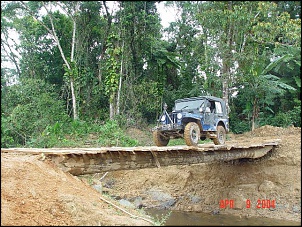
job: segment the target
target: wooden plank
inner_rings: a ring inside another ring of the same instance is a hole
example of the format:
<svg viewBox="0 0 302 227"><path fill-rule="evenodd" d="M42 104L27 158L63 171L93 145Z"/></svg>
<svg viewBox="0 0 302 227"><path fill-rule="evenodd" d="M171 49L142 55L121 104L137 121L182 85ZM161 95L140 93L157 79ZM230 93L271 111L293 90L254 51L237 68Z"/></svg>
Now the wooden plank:
<svg viewBox="0 0 302 227"><path fill-rule="evenodd" d="M243 149L247 148L258 147L262 147L271 145L275 146L279 144L280 139L276 139L274 140L266 141L262 143L256 144L245 145L237 144L217 145L211 144L200 144L196 147L192 146L181 145L177 146L166 146L162 147L152 146L125 147L110 147L88 148L1 148L1 152L20 152L34 154L38 154L42 153L47 154L95 154L101 153L122 151L129 152L137 152L154 151L158 152L165 151L187 151L191 150L205 152L203 151L226 150L231 150L239 148Z"/></svg>
<svg viewBox="0 0 302 227"><path fill-rule="evenodd" d="M258 158L264 156L278 144L279 140L274 140L248 146L237 144L220 145L206 144L195 147L189 146L173 146L159 147L155 146L133 147L111 147L89 148L1 148L2 153L7 152L30 154L39 154L49 158L63 170L74 175L97 173L109 171L160 167L172 165L188 165L192 164L232 160L246 158Z"/></svg>

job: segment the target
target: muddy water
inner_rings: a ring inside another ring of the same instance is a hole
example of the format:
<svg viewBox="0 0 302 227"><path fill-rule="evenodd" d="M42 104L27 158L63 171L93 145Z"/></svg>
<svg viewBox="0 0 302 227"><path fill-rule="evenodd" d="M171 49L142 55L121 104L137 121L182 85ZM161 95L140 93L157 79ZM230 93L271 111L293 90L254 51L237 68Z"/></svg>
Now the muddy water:
<svg viewBox="0 0 302 227"><path fill-rule="evenodd" d="M146 212L151 216L160 221L163 221L166 216L167 218L166 222L162 225L167 226L301 226L301 222L288 221L284 220L280 220L268 218L251 217L249 218L241 218L238 216L219 214L215 215L211 214L192 212L173 211L168 215L169 211L165 210L147 209Z"/></svg>

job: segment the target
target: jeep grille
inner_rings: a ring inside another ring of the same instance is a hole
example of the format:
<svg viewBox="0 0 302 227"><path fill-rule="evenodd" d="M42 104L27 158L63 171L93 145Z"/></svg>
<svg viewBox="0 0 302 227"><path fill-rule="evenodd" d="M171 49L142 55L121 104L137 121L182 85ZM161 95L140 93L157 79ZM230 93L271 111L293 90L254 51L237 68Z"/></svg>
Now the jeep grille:
<svg viewBox="0 0 302 227"><path fill-rule="evenodd" d="M163 122L161 123L166 124L173 124L171 123L176 124L177 122L177 113L172 113L170 114L166 114L166 120Z"/></svg>

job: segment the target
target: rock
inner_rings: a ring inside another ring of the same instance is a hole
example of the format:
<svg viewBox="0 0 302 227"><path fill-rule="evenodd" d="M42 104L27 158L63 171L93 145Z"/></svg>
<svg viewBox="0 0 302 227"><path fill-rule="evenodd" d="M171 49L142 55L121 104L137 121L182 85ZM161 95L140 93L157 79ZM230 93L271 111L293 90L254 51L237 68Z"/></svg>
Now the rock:
<svg viewBox="0 0 302 227"><path fill-rule="evenodd" d="M152 199L159 202L159 204L158 205L154 205L160 209L168 209L176 203L176 200L170 195L172 194L165 193L159 190L150 190L146 192L152 197Z"/></svg>
<svg viewBox="0 0 302 227"><path fill-rule="evenodd" d="M102 185L92 185L92 187L98 191L98 192L102 193Z"/></svg>
<svg viewBox="0 0 302 227"><path fill-rule="evenodd" d="M273 182L266 180L264 180L261 184L258 189L259 192L270 192L275 189L276 186L275 185Z"/></svg>
<svg viewBox="0 0 302 227"><path fill-rule="evenodd" d="M136 208L140 208L139 209L143 207L142 197L137 197L133 200L135 201L133 202Z"/></svg>
<svg viewBox="0 0 302 227"><path fill-rule="evenodd" d="M199 203L201 201L201 197L199 196L192 195L194 196L190 196L190 199L192 203Z"/></svg>
<svg viewBox="0 0 302 227"><path fill-rule="evenodd" d="M214 210L213 209L212 214L216 215L220 213L220 211L218 210Z"/></svg>
<svg viewBox="0 0 302 227"><path fill-rule="evenodd" d="M295 205L293 205L292 210L294 213L301 213L301 206Z"/></svg>
<svg viewBox="0 0 302 227"><path fill-rule="evenodd" d="M123 199L119 200L119 203L124 206L126 207L135 208L135 205L130 202L130 201Z"/></svg>
<svg viewBox="0 0 302 227"><path fill-rule="evenodd" d="M176 201L175 199L170 199L160 204L160 208L163 209L168 209L174 205Z"/></svg>

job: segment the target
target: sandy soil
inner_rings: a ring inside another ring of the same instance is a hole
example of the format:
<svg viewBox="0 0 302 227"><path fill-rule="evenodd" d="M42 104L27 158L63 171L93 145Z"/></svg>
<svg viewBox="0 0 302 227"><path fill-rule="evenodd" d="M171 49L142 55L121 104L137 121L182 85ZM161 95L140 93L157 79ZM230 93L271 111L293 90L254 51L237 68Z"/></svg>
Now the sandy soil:
<svg viewBox="0 0 302 227"><path fill-rule="evenodd" d="M111 187L106 189L109 194L129 200L136 197L141 197L144 206L151 207L157 203L150 194L150 190L163 192L172 196L176 202L170 209L175 210L233 214L248 217L254 216L275 218L301 222L301 128L290 127L285 129L271 126L264 126L251 133L247 133L240 135L230 135L229 143L237 142L254 143L260 140L273 138L281 139L279 146L272 152L266 156L256 160L240 160L229 162L211 163L186 166L175 166L147 169L109 172L85 177L76 177L64 172L58 168L54 164L38 155L28 155L13 153L1 153L1 225L108 225L112 226L119 225L152 225L141 210L123 207L114 200L92 188L89 183L94 180L104 176L104 183L112 182ZM257 208L257 200L275 201L275 207L265 208ZM150 141L152 137L142 133L138 130L131 130L133 137L135 131L139 139ZM226 200L233 201L234 205L223 209L221 202ZM247 209L247 201L251 202L251 207ZM115 205L122 207L124 211L118 209ZM99 198L105 198L109 203Z"/></svg>
<svg viewBox="0 0 302 227"><path fill-rule="evenodd" d="M1 226L5 225L46 226L64 226L68 225L77 226L102 226L106 225L115 226L130 226L151 225L150 222L131 216L143 216L135 210L130 211L130 215L114 207L113 205L121 206L113 200L102 195L87 183L74 176L59 169L50 162L41 160L41 156L37 155L7 154L1 153ZM106 201L113 202L114 205L99 199L103 197ZM122 208L126 211L128 209Z"/></svg>

